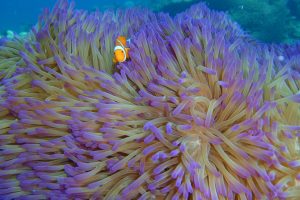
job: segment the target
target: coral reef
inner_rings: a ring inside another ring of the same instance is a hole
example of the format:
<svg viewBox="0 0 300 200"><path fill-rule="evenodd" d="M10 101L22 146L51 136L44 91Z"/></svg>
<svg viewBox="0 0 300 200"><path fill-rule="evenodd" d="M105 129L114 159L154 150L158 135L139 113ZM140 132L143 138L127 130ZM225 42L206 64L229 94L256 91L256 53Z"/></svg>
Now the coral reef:
<svg viewBox="0 0 300 200"><path fill-rule="evenodd" d="M292 17L289 10L287 6L287 0L278 0L274 2L270 3L270 1L263 1L248 0L244 1L240 1L239 5L241 5L244 7L238 9L234 9L230 10L232 18L238 21L241 25L249 30L251 34L263 41L270 42L277 42L286 41L290 37L293 30L291 25L292 21Z"/></svg>
<svg viewBox="0 0 300 200"><path fill-rule="evenodd" d="M297 11L295 11L297 3L296 0L293 5L292 1L284 0L272 1L264 0L260 1L252 0L225 0L221 2L216 0L204 0L207 2L214 8L228 11L232 18L236 21L246 30L252 35L256 38L262 41L272 43L291 43L295 41L300 39L300 35L294 33L298 30L298 25L300 21L300 18L297 18Z"/></svg>
<svg viewBox="0 0 300 200"><path fill-rule="evenodd" d="M15 34L12 30L8 30L4 33L6 34L0 35L0 39L4 37L10 39L14 38L16 34L16 32ZM21 33L17 33L18 37L24 37L24 39L27 35L27 32L19 32Z"/></svg>
<svg viewBox="0 0 300 200"><path fill-rule="evenodd" d="M246 34L224 14L209 10L205 5L199 4L178 15L174 19L163 13L155 14L146 10L130 10L114 12L89 12L74 9L72 4L62 0L56 6L51 13L46 9L39 22L25 38L0 39L0 196L7 199L174 199L300 199L300 151L299 147L300 125L300 79L299 68L300 45L267 45L256 42ZM112 62L115 37L120 35L130 37L130 60L117 65Z"/></svg>

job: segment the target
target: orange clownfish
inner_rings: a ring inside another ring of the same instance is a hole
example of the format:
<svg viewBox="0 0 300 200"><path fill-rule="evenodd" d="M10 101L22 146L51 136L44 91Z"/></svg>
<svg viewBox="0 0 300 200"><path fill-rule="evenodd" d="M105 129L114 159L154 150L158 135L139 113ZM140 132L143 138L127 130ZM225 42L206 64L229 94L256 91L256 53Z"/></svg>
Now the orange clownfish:
<svg viewBox="0 0 300 200"><path fill-rule="evenodd" d="M116 40L115 46L114 49L114 57L113 61L114 63L123 62L130 58L128 53L130 48L127 47L127 42L130 42L130 39L126 40L126 37L124 36L119 36Z"/></svg>

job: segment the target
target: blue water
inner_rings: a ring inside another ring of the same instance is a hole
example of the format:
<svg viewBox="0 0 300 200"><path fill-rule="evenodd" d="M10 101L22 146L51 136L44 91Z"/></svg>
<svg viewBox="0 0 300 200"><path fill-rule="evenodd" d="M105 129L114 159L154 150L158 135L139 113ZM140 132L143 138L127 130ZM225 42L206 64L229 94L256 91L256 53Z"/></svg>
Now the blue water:
<svg viewBox="0 0 300 200"><path fill-rule="evenodd" d="M29 1L21 0L5 0L1 1L0 24L0 30L2 34L7 30L12 30L16 32L27 31L37 22L38 17L42 11L44 7L52 7L56 0L27 0Z"/></svg>
<svg viewBox="0 0 300 200"><path fill-rule="evenodd" d="M173 16L180 12L181 12L188 8L193 4L203 1L207 3L210 8L227 12L232 18L240 24L243 29L254 37L261 41L278 43L285 42L292 43L300 40L300 0L254 0L250 1L240 0L74 0L76 8L90 10L100 9L98 10L117 9L119 8L124 9L130 7L146 7L152 10L166 12ZM44 8L48 7L52 8L56 1L57 0L1 0L0 17L0 35L6 35L6 30L11 30L17 33L24 31L27 32L37 21L39 16Z"/></svg>
<svg viewBox="0 0 300 200"><path fill-rule="evenodd" d="M44 8L52 8L56 1L56 0L5 0L1 1L0 22L0 33L4 34L2 33L7 30L11 30L16 32L27 31L37 22L39 16ZM123 4L121 3L125 1L117 0L75 0L76 8L91 10L98 8L116 8L118 4Z"/></svg>

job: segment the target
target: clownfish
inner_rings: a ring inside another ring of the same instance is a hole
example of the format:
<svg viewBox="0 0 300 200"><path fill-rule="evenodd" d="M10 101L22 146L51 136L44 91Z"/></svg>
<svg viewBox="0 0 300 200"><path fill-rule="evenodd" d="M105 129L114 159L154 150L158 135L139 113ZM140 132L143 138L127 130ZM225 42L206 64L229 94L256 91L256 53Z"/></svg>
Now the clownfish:
<svg viewBox="0 0 300 200"><path fill-rule="evenodd" d="M130 58L128 53L130 48L127 47L127 42L130 42L130 39L126 40L126 37L124 36L119 36L116 40L115 46L114 49L114 56L113 61L114 63L123 62Z"/></svg>

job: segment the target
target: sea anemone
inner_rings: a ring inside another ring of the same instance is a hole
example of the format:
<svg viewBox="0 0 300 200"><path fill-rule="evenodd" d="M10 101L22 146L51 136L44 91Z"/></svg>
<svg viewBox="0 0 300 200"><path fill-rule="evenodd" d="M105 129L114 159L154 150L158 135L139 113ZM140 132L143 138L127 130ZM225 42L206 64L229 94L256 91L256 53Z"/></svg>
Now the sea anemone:
<svg viewBox="0 0 300 200"><path fill-rule="evenodd" d="M51 13L45 12L39 22L23 41L17 38L2 41L0 49L1 76L0 96L0 195L5 199L170 199L300 199L300 151L299 147L300 125L300 82L299 65L294 58L300 55L298 48L259 44L243 33L236 23L231 22L225 14L212 11L202 4L196 5L173 19L163 13L155 14L145 10L131 10L114 12L92 13L76 10L65 1L59 1ZM112 62L114 39L119 35L130 36L130 60L116 65Z"/></svg>

